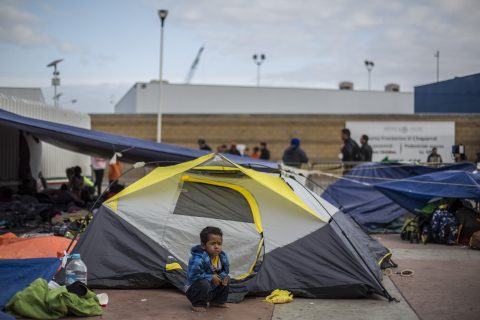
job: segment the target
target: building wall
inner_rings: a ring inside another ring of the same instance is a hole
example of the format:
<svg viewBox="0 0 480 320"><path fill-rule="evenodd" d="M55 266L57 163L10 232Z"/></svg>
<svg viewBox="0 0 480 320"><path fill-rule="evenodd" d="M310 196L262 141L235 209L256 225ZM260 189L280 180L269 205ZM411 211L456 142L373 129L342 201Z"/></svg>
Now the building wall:
<svg viewBox="0 0 480 320"><path fill-rule="evenodd" d="M480 114L480 73L468 76L460 77L436 83L415 87L415 113L457 113Z"/></svg>
<svg viewBox="0 0 480 320"><path fill-rule="evenodd" d="M115 113L127 114L130 113L135 113L135 108L137 101L137 91L136 86L134 86L119 100L115 106Z"/></svg>
<svg viewBox="0 0 480 320"><path fill-rule="evenodd" d="M162 114L307 114L414 114L414 97L412 92L406 92L363 91L343 90L291 88L257 87L172 84L165 83L162 87ZM158 82L152 83L137 83L115 107L115 113L156 113L158 108L159 90ZM136 99L132 99L133 92L135 92ZM127 103L136 105L126 107Z"/></svg>
<svg viewBox="0 0 480 320"><path fill-rule="evenodd" d="M475 160L475 154L480 151L480 115L462 116L420 115L273 115L164 115L162 122L162 141L167 143L196 148L196 140L203 137L214 150L218 145L231 143L244 144L251 148L263 141L267 142L271 150L274 161L280 159L291 138L296 137L300 138L303 146L312 161L337 161L341 146L340 131L348 120L375 121L455 121L455 139L457 144L461 143L465 145L467 155L469 160ZM156 140L156 114L131 115L91 114L92 130L102 131L150 140ZM451 159L443 159L446 163Z"/></svg>

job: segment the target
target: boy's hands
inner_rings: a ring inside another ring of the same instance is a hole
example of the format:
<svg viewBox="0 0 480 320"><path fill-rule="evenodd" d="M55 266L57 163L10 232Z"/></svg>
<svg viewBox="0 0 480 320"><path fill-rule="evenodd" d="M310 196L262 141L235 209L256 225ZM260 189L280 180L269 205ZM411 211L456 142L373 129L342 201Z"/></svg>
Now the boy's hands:
<svg viewBox="0 0 480 320"><path fill-rule="evenodd" d="M229 282L230 278L229 276L225 276L227 277L223 278L221 282L223 286L227 286Z"/></svg>
<svg viewBox="0 0 480 320"><path fill-rule="evenodd" d="M212 277L212 281L211 281L214 285L218 286L218 285L222 284L222 279L216 274L215 273Z"/></svg>

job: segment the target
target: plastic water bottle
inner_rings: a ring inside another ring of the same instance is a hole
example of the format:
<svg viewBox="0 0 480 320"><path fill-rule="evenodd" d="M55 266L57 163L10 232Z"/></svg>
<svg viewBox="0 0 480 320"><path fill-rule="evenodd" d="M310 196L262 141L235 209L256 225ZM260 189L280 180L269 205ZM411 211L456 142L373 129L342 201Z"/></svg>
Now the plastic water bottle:
<svg viewBox="0 0 480 320"><path fill-rule="evenodd" d="M75 281L79 281L87 285L87 267L80 257L80 254L73 254L72 256L72 260L68 263L65 270L66 274L65 283L66 285L70 285L74 283Z"/></svg>

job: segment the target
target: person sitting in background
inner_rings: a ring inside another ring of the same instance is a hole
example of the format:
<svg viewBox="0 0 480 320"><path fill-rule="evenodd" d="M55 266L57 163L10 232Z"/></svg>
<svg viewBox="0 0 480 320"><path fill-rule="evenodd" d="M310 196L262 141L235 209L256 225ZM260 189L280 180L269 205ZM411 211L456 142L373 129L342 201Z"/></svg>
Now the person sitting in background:
<svg viewBox="0 0 480 320"><path fill-rule="evenodd" d="M252 158L256 159L260 159L261 154L260 149L258 146L255 146L253 149L253 151L251 155L249 156Z"/></svg>
<svg viewBox="0 0 480 320"><path fill-rule="evenodd" d="M458 220L459 225L458 230L458 243L464 245L468 245L470 239L473 234L474 233L480 230L480 214L476 211L465 201L456 212L456 216Z"/></svg>
<svg viewBox="0 0 480 320"><path fill-rule="evenodd" d="M450 205L446 202L440 205L436 211L432 215L430 223L430 230L433 242L446 244L451 245L455 244L457 240L458 234L458 222L453 212L455 212L459 202L455 201Z"/></svg>
<svg viewBox="0 0 480 320"><path fill-rule="evenodd" d="M198 139L197 142L200 150L212 151L211 147L207 144L205 139Z"/></svg>
<svg viewBox="0 0 480 320"><path fill-rule="evenodd" d="M241 154L239 150L237 149L236 144L232 143L230 149L228 151L229 155L230 154L241 156Z"/></svg>
<svg viewBox="0 0 480 320"><path fill-rule="evenodd" d="M73 194L78 197L81 198L82 191L84 187L84 178L82 175L82 171L81 167L77 166L76 165L73 169L73 175L70 182L70 189Z"/></svg>
<svg viewBox="0 0 480 320"><path fill-rule="evenodd" d="M228 150L226 145L224 144L223 144L217 147L217 153L227 153Z"/></svg>

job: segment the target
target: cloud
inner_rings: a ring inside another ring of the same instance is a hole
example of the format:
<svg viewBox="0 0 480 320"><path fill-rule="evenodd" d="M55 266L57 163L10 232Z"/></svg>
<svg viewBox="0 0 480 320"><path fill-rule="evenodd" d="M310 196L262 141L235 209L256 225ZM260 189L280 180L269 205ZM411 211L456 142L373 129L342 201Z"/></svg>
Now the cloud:
<svg viewBox="0 0 480 320"><path fill-rule="evenodd" d="M81 50L76 46L68 42L63 42L59 41L50 35L42 31L40 27L42 23L41 19L37 16L27 11L21 9L18 2L8 1L0 4L0 43L3 43L27 47L49 46L54 45L61 53L77 53ZM44 8L50 8L51 6L43 5ZM57 10L55 14L60 14ZM51 12L53 9L47 9Z"/></svg>
<svg viewBox="0 0 480 320"><path fill-rule="evenodd" d="M401 83L403 89L412 90L414 85L434 80L435 62L433 55L437 50L441 50L443 78L463 72L472 73L478 72L478 57L480 53L480 44L477 39L480 28L480 2L473 0L458 0L389 1L377 0L355 1L344 0L332 1L311 1L267 0L252 2L240 0L229 0L228 4L220 0L170 2L165 3L177 25L191 33L207 46L207 50L227 61L247 60L254 52L265 52L268 60L263 65L265 84L312 83L325 83L330 79L331 87L343 80L355 80L366 88L366 71L363 63L364 59L374 60L376 64L372 74L378 87L384 83L393 81ZM273 71L267 71L270 64Z"/></svg>
<svg viewBox="0 0 480 320"><path fill-rule="evenodd" d="M51 44L54 41L52 37L45 33L37 30L35 26L39 23L39 19L34 15L19 8L7 2L0 4L0 42L24 46L47 45Z"/></svg>

